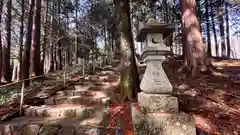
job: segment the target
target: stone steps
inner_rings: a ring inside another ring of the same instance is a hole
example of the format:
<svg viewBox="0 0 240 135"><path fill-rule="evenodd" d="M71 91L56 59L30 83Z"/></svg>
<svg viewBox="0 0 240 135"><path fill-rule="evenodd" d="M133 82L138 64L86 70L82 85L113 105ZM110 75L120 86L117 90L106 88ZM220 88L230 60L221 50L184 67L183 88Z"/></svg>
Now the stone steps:
<svg viewBox="0 0 240 135"><path fill-rule="evenodd" d="M84 90L80 89L76 89L78 90L65 90L56 92L56 94L52 97L56 97L69 96L93 96L100 97L104 97L108 96L112 94L112 91L96 91L88 90L82 89Z"/></svg>
<svg viewBox="0 0 240 135"><path fill-rule="evenodd" d="M42 106L31 106L25 109L23 117L16 118L6 122L0 123L0 135L89 135L91 134L102 135L102 132L107 123L108 115L108 108L100 106L80 106L56 105L54 106L44 105Z"/></svg>
<svg viewBox="0 0 240 135"><path fill-rule="evenodd" d="M90 118L82 120L78 119L68 118L59 118L31 117L21 117L19 118L14 119L11 121L0 124L0 134L3 135L88 135L92 134L97 135L101 135L105 126L104 124L104 120L106 119L96 118Z"/></svg>
<svg viewBox="0 0 240 135"><path fill-rule="evenodd" d="M100 106L83 106L75 105L77 106L61 105L54 105L52 106L45 105L41 106L31 106L25 109L24 112L24 116L28 116L32 117L36 116L37 117L60 117L60 118L64 117L77 118L77 119L85 117L94 116L95 116L96 113L97 115L106 113L108 110L107 108Z"/></svg>
<svg viewBox="0 0 240 135"><path fill-rule="evenodd" d="M97 104L106 105L110 102L110 98L108 97L103 97L97 98L85 96L65 96L61 97L55 97L57 98L52 97L47 99L45 99L44 103L47 105L58 105L62 104L75 105L88 105Z"/></svg>
<svg viewBox="0 0 240 135"><path fill-rule="evenodd" d="M57 105L61 104L78 105L90 105L94 104L99 105L97 104L106 105L110 102L111 99L112 91L103 91L89 90L90 87L74 86L75 89L68 89L61 91L55 92L57 93L53 96L49 98L44 100L44 103L47 105Z"/></svg>
<svg viewBox="0 0 240 135"><path fill-rule="evenodd" d="M79 82L75 82L73 86L69 86L64 90L60 89L48 88L44 89L45 93L51 91L51 97L42 96L44 98L44 105L38 106L30 106L24 109L23 117L16 118L6 122L0 123L0 135L88 135L92 134L97 135L103 135L102 131L106 127L108 116L108 105L111 99L114 99L114 94L112 91L108 91L109 88L115 85L111 82L116 82L117 76L109 75L106 76L106 73L103 73L102 76L93 76L86 80L85 78ZM114 74L110 72L107 74ZM52 94L53 90L55 94Z"/></svg>

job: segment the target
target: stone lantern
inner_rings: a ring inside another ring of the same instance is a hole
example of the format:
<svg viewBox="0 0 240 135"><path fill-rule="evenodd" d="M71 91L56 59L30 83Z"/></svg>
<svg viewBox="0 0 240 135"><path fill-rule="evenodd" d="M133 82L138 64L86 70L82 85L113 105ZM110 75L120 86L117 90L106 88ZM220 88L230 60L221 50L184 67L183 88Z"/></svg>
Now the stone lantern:
<svg viewBox="0 0 240 135"><path fill-rule="evenodd" d="M136 135L186 135L196 135L195 122L193 117L184 113L179 113L178 102L177 97L172 96L173 87L168 78L162 66L162 64L166 59L165 55L169 52L170 48L166 47L163 41L163 39L173 32L173 25L169 24L164 24L160 23L153 17L149 17L146 21L146 23L142 22L139 23L137 38L138 42L144 42L144 50L141 57L146 64L146 69L140 84L140 88L142 92L138 94L138 106L140 107L139 111L135 106L132 106L132 114L134 127Z"/></svg>

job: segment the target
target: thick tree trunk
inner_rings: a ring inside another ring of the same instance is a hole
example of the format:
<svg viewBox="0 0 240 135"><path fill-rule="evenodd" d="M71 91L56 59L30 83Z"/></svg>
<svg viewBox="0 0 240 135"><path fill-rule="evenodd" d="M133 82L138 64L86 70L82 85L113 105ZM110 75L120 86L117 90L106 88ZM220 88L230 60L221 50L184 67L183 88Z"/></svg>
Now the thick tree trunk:
<svg viewBox="0 0 240 135"><path fill-rule="evenodd" d="M214 14L213 7L212 3L213 4L211 0L211 14L212 28L214 37L215 47L216 53L216 57L219 57L219 47L217 41L217 37L215 25Z"/></svg>
<svg viewBox="0 0 240 135"><path fill-rule="evenodd" d="M67 47L67 64L71 66L72 64L72 45L69 45L68 49ZM67 25L67 31L71 30L70 29L69 26L70 22L68 12L67 15L66 19Z"/></svg>
<svg viewBox="0 0 240 135"><path fill-rule="evenodd" d="M48 32L48 27L47 27L49 22L48 19L49 5L49 0L46 1L46 6L45 19L44 34L42 48L43 53L42 51L43 55L42 53L42 62L41 62L43 66L43 72L47 71L45 70L47 66L46 66L47 64L45 63L49 63L46 61L47 56L46 58L46 51L48 56L49 52L47 49L45 52L45 49L47 45L47 41L48 41L50 40L47 40Z"/></svg>
<svg viewBox="0 0 240 135"><path fill-rule="evenodd" d="M167 23L169 22L168 9L167 1L165 0L163 2L163 10L164 14L163 19L164 17L164 22Z"/></svg>
<svg viewBox="0 0 240 135"><path fill-rule="evenodd" d="M78 0L74 1L76 2L76 6L75 9L76 7L75 12L75 20L76 22L75 21L76 29L75 44L75 48L74 46L75 52L75 64L78 64Z"/></svg>
<svg viewBox="0 0 240 135"><path fill-rule="evenodd" d="M3 21L4 31L3 29L4 36L2 37L3 39L3 52L2 75L2 82L11 82L11 78L10 73L11 75L10 57L11 43L11 23L12 19L11 12L12 4L12 0L7 0L5 6L4 5L3 17Z"/></svg>
<svg viewBox="0 0 240 135"><path fill-rule="evenodd" d="M218 17L220 28L221 43L221 52L222 56L220 56L224 59L226 59L226 52L225 39L224 26L223 11L222 7L223 8L222 6L224 5L220 4L220 6L218 8Z"/></svg>
<svg viewBox="0 0 240 135"><path fill-rule="evenodd" d="M195 0L182 0L180 1L181 13L181 19L183 35L184 53L184 63L187 68L191 71L191 74L194 78L200 70L200 67L204 60L204 46L201 33L199 24L198 19L197 19L195 10L196 4Z"/></svg>
<svg viewBox="0 0 240 135"><path fill-rule="evenodd" d="M25 7L24 3L25 4L24 0L22 0L21 3L21 19L20 34L19 32L20 36L19 41L20 42L19 53L19 66L17 75L19 80L23 79L22 78L22 67L23 69L22 63L23 59L22 61L23 46L24 30L24 14L25 10L24 5Z"/></svg>
<svg viewBox="0 0 240 135"><path fill-rule="evenodd" d="M0 30L0 82L1 84L2 72L2 34L1 36L2 32ZM2 13L3 8L4 0L1 0L0 7L0 25L2 25L2 15L3 11Z"/></svg>
<svg viewBox="0 0 240 135"><path fill-rule="evenodd" d="M201 8L201 1L199 0L195 0L196 5L195 8L195 10L196 8L195 13L198 19L199 27L201 34L202 32L202 27L201 26L202 22L200 21L202 21L201 16L201 11L202 13ZM191 1L192 0L190 0L190 1Z"/></svg>
<svg viewBox="0 0 240 135"><path fill-rule="evenodd" d="M119 0L114 0L114 4L117 12L118 14L118 30L120 34L120 46L121 60L123 67L121 71L121 93L124 99L134 100L137 96L137 92L139 91L139 82L140 84L139 77L137 71L136 61L134 56L135 54L134 49L134 45L131 28L130 15L130 9L129 0L125 0L120 2Z"/></svg>
<svg viewBox="0 0 240 135"><path fill-rule="evenodd" d="M30 52L31 48L32 32L33 16L33 10L35 3L35 1L33 0L29 0L29 8L28 13L29 13L28 17L27 28L27 32L25 41L25 45L23 59L23 68L22 75L23 79L25 79L29 78L30 61ZM28 86L29 85L29 81L25 81L25 86Z"/></svg>
<svg viewBox="0 0 240 135"><path fill-rule="evenodd" d="M209 5L208 1L210 0L205 0L205 17L206 21L207 33L207 46L208 44L207 49L207 54L210 58L212 56L211 51L211 41L210 30L209 15Z"/></svg>
<svg viewBox="0 0 240 135"><path fill-rule="evenodd" d="M35 0L36 5L35 3L34 17L33 22L34 22L32 26L32 50L31 48L32 54L32 59L31 64L32 62L32 69L34 70L32 70L34 74L34 76L38 76L42 74L43 72L41 71L42 67L41 69L41 63L40 46L40 37L41 25L40 27L41 23L41 0Z"/></svg>
<svg viewBox="0 0 240 135"><path fill-rule="evenodd" d="M60 29L61 31L60 27L61 29L60 25L61 26L60 22L62 21L60 21L61 17L60 19L61 11L61 3L62 2L58 1L58 27L59 25L58 32L58 40L56 54L56 59L57 69L60 70L62 69L62 54L61 50L62 52L61 43L61 38L60 40L61 36Z"/></svg>
<svg viewBox="0 0 240 135"><path fill-rule="evenodd" d="M230 59L231 55L230 57L231 53L230 38L229 27L229 23L228 8L228 2L226 2L225 6L226 20L226 32L227 36L226 34L227 40L226 38L227 42L227 58Z"/></svg>
<svg viewBox="0 0 240 135"><path fill-rule="evenodd" d="M52 10L51 17L51 22L50 37L50 47L49 56L49 60L50 64L49 62L49 68L48 72L50 72L54 71L54 46L53 37L53 33L54 27L53 29L54 25L54 12L55 14L54 10L55 6L54 7L54 2L53 0L51 4L52 8L51 6Z"/></svg>

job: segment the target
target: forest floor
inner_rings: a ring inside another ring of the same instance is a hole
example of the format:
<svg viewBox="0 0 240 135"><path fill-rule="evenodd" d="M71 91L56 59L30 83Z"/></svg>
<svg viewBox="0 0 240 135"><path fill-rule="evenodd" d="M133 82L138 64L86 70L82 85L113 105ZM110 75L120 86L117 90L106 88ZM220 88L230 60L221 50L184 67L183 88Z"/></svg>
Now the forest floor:
<svg viewBox="0 0 240 135"><path fill-rule="evenodd" d="M196 124L197 128L209 135L239 135L240 133L240 68L240 61L230 60L219 61L215 60L213 64L218 71L217 71L212 74L203 74L199 77L194 79L188 77L183 73L177 71L182 66L182 61L172 59L164 63L164 68L170 80L174 87L174 95L178 97L180 106L180 111L190 114L194 116L196 120ZM124 135L133 135L133 127L131 117L130 106L131 108L130 102L122 102L118 99L120 98L118 93L116 93L114 100L109 106L107 126L104 131L104 135L111 135L116 134L117 123L119 123L120 132ZM112 91L116 92L116 87L112 87Z"/></svg>
<svg viewBox="0 0 240 135"><path fill-rule="evenodd" d="M181 61L173 60L168 61L164 66L172 84L173 84L174 88L174 94L178 97L180 106L180 110L195 116L196 122L197 127L210 135L240 135L240 61L234 60L223 60L221 61L215 60L211 63L216 67L217 71L215 71L211 74L203 74L197 78L193 79L188 77L184 74L178 71L182 64Z"/></svg>

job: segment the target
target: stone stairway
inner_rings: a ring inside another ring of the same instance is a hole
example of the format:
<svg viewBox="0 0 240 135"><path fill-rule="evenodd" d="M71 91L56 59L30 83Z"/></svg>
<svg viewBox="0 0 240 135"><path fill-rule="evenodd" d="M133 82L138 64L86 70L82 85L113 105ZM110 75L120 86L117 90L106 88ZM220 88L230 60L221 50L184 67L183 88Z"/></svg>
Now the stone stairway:
<svg viewBox="0 0 240 135"><path fill-rule="evenodd" d="M0 135L102 135L103 130L107 123L108 113L108 105L112 99L113 91L110 91L111 87L108 87L109 83L116 81L117 83L118 76L106 75L108 73L101 73L96 76L94 75L85 79L84 81L79 82L76 84L68 87L64 90L58 91L52 96L44 100L44 104L39 106L30 106L24 109L24 116L5 122L0 124Z"/></svg>

